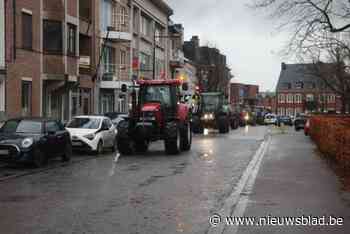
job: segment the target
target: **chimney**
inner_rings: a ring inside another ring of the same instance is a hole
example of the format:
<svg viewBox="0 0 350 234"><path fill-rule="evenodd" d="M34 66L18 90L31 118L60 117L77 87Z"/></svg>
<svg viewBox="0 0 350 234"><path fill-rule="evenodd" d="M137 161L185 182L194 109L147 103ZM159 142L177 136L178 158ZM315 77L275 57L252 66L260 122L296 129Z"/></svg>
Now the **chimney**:
<svg viewBox="0 0 350 234"><path fill-rule="evenodd" d="M195 46L195 47L199 47L200 41L198 36L192 36L191 41L194 42Z"/></svg>
<svg viewBox="0 0 350 234"><path fill-rule="evenodd" d="M286 70L287 68L286 64L283 62L281 64L281 68L282 70Z"/></svg>

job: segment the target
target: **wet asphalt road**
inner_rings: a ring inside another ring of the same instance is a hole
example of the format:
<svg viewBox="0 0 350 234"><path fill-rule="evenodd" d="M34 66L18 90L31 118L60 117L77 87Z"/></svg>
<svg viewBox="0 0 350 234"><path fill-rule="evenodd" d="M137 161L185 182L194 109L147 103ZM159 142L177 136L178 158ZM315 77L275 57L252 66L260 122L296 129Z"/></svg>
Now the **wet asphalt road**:
<svg viewBox="0 0 350 234"><path fill-rule="evenodd" d="M44 171L28 168L10 168L0 164L0 232L8 234L17 233L126 233L134 234L139 233L206 233L209 227L208 217L222 206L227 197L231 194L244 171L262 142L267 132L267 127L250 127L232 131L227 135L211 134L207 136L196 136L193 141L192 151L176 156L164 155L162 142L151 145L149 154L121 157L107 153L101 157L79 155L74 158L73 163L65 164L58 162L51 162L50 167Z"/></svg>

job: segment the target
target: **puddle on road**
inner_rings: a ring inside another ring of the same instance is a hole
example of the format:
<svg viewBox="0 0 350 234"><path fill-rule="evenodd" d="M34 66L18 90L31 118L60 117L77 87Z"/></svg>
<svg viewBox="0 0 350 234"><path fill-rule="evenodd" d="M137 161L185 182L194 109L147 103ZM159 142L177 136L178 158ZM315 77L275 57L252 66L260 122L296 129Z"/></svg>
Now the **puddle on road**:
<svg viewBox="0 0 350 234"><path fill-rule="evenodd" d="M212 163L214 159L214 155L213 150L210 150L206 152L201 152L197 153L197 154L200 159L209 163Z"/></svg>

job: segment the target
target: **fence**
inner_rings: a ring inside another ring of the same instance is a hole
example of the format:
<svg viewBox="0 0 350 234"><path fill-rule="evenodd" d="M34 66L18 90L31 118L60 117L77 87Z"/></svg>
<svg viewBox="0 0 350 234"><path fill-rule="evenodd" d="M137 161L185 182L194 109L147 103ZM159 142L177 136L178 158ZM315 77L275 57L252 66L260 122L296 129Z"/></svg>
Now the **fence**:
<svg viewBox="0 0 350 234"><path fill-rule="evenodd" d="M328 157L335 159L335 161L339 163L339 165L345 168L350 169L350 116L335 116L315 115L310 118L310 135L312 139L317 145L319 149L322 153Z"/></svg>

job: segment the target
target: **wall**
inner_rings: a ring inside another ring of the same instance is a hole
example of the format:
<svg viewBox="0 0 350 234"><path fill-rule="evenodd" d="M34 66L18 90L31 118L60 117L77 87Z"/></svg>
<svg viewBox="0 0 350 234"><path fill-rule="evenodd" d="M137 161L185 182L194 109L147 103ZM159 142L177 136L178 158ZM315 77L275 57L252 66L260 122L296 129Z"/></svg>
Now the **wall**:
<svg viewBox="0 0 350 234"><path fill-rule="evenodd" d="M4 31L5 26L5 22L4 18L5 14L4 9L4 1L6 0L0 0L0 36L0 70L3 69L4 69L5 65L5 29Z"/></svg>

